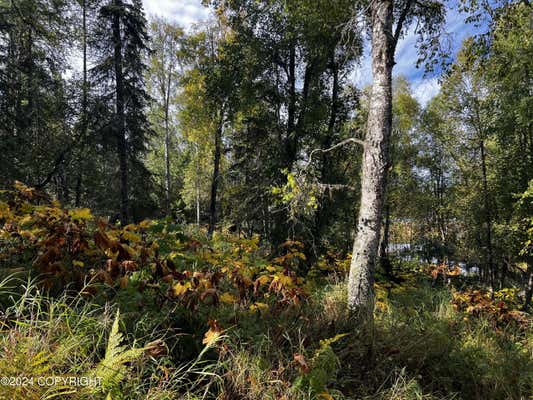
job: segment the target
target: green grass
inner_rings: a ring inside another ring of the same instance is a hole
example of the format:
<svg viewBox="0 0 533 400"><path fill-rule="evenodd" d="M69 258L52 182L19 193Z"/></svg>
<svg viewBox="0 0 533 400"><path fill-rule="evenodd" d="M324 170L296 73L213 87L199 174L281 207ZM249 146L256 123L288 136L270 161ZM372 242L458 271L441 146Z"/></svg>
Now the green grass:
<svg viewBox="0 0 533 400"><path fill-rule="evenodd" d="M414 286L392 291L385 310L377 310L375 323L372 329L359 329L350 325L346 320L345 288L343 284L328 286L318 291L308 304L295 314L288 312L283 315L259 321L255 330L269 332L261 337L256 335L246 336L250 331L246 328L236 328L239 333L233 336L238 338L232 345L238 357L230 356L227 368L230 372L228 386L239 393L257 393L250 388L259 386L261 395L241 398L276 398L275 389L262 388L258 382L272 381L272 372L283 384L277 386L289 398L310 398L309 394L287 391L287 382L294 382L301 376L292 359L295 353L304 354L307 360L312 360L321 339L332 337L340 333L350 333L331 346L336 358L336 370L330 374L324 390L337 399L527 399L533 392L533 336L530 330L522 330L511 326L497 330L485 319L467 319L452 307L450 291L446 288L433 288L424 281ZM248 375L254 378L249 383L241 378Z"/></svg>
<svg viewBox="0 0 533 400"><path fill-rule="evenodd" d="M175 365L169 354L158 358L151 356L150 344L157 340L166 339L170 332L155 330L149 335L137 338L125 331L124 319L119 317L116 306L108 304L102 305L94 304L79 296L70 296L66 293L56 299L42 294L33 281L3 280L0 291L5 303L12 303L2 312L0 340L0 376L11 377L35 377L33 384L22 386L0 385L0 399L21 400L46 399L104 399L153 399L196 398L195 392L204 390L215 384L218 378L215 373L216 364L203 358L211 348L205 347L191 360ZM37 377L76 376L101 377L101 384L84 387L38 385ZM164 343L164 353L171 353Z"/></svg>
<svg viewBox="0 0 533 400"><path fill-rule="evenodd" d="M229 400L296 399L414 399L529 399L533 391L533 336L531 330L510 326L496 328L484 318L467 318L452 307L450 289L431 287L427 280L415 278L387 294L379 291L373 327L353 327L346 312L346 288L342 282L321 283L306 302L280 310L249 311L230 304L207 308L194 312L184 310L176 305L152 306L143 312L127 307L127 297L97 304L81 296L64 294L58 297L45 296L32 281L12 278L0 282L2 309L0 340L0 376L84 376L102 372L102 366L113 365L113 376L103 387L79 388L0 386L0 399L28 400L49 398L68 399L214 399ZM206 347L202 342L207 320L215 317L225 330L218 341ZM323 340L347 333L330 344ZM151 351L145 346L158 347L161 353ZM305 360L306 369L295 360ZM115 318L120 307L120 319ZM115 321L115 333L110 334Z"/></svg>

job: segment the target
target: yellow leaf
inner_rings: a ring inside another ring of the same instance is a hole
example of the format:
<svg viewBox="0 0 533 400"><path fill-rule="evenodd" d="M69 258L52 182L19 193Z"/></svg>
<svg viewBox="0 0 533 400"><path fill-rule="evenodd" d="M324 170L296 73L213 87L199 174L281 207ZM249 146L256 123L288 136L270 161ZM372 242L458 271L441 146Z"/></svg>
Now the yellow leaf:
<svg viewBox="0 0 533 400"><path fill-rule="evenodd" d="M178 257L184 257L186 256L183 253L179 252L172 251L174 252L169 253L168 258L173 261Z"/></svg>
<svg viewBox="0 0 533 400"><path fill-rule="evenodd" d="M220 335L220 334L221 333L210 330L208 330L205 334L202 343L208 346L209 346L215 342L217 342L216 341Z"/></svg>
<svg viewBox="0 0 533 400"><path fill-rule="evenodd" d="M137 242L141 241L141 236L138 235L130 231L125 231L122 233L122 237L127 240L131 242Z"/></svg>
<svg viewBox="0 0 533 400"><path fill-rule="evenodd" d="M334 400L334 398L327 392L323 392L319 394L320 398L326 400Z"/></svg>
<svg viewBox="0 0 533 400"><path fill-rule="evenodd" d="M140 228L144 228L143 229L150 227L152 225L152 221L150 220L144 220L142 221L138 224Z"/></svg>
<svg viewBox="0 0 533 400"><path fill-rule="evenodd" d="M264 285L269 283L270 281L270 277L267 275L262 275L256 279L256 282L258 282L258 285Z"/></svg>
<svg viewBox="0 0 533 400"><path fill-rule="evenodd" d="M342 334L338 334L331 338L320 340L320 342L319 342L322 347L331 345L332 344L344 337L350 334L348 333L340 333Z"/></svg>
<svg viewBox="0 0 533 400"><path fill-rule="evenodd" d="M202 341L202 343L208 346L210 346L215 343L222 333L222 330L217 320L209 320L208 323L210 327L210 329L206 332Z"/></svg>
<svg viewBox="0 0 533 400"><path fill-rule="evenodd" d="M129 224L125 226L124 226L123 230L126 231L134 231L138 230L138 227L134 224Z"/></svg>
<svg viewBox="0 0 533 400"><path fill-rule="evenodd" d="M0 218L6 218L10 217L10 209L7 203L3 202L0 201Z"/></svg>
<svg viewBox="0 0 533 400"><path fill-rule="evenodd" d="M284 274L279 274L275 276L274 281L276 281L280 283L285 287L291 286L293 283L293 281L291 277Z"/></svg>
<svg viewBox="0 0 533 400"><path fill-rule="evenodd" d="M263 303L259 302L255 302L249 306L249 309L252 311L257 311L264 312L268 310L269 308L268 304Z"/></svg>
<svg viewBox="0 0 533 400"><path fill-rule="evenodd" d="M376 309L380 311L387 311L388 309L389 308L387 303L381 300L377 300L375 304Z"/></svg>
<svg viewBox="0 0 533 400"><path fill-rule="evenodd" d="M111 260L116 261L119 254L119 251L114 252L110 249L106 249L104 252L104 253L107 257L113 259Z"/></svg>
<svg viewBox="0 0 533 400"><path fill-rule="evenodd" d="M23 237L27 239L32 240L36 239L36 236L31 232L33 231L25 230L20 230L18 233Z"/></svg>
<svg viewBox="0 0 533 400"><path fill-rule="evenodd" d="M191 287L191 283L189 282L185 282L187 283L177 283L177 284L173 286L173 293L175 296L179 296L185 294L190 287Z"/></svg>
<svg viewBox="0 0 533 400"><path fill-rule="evenodd" d="M32 215L25 215L19 222L19 226L23 226L28 224L32 222L33 220Z"/></svg>
<svg viewBox="0 0 533 400"><path fill-rule="evenodd" d="M73 260L72 264L75 266L80 267L84 267L84 263L81 261L77 260Z"/></svg>
<svg viewBox="0 0 533 400"><path fill-rule="evenodd" d="M87 220L93 218L89 208L82 208L78 209L74 209L69 211L69 214L73 220Z"/></svg>
<svg viewBox="0 0 533 400"><path fill-rule="evenodd" d="M232 294L228 292L226 292L219 296L220 301L227 304L233 304L237 302L237 298Z"/></svg>

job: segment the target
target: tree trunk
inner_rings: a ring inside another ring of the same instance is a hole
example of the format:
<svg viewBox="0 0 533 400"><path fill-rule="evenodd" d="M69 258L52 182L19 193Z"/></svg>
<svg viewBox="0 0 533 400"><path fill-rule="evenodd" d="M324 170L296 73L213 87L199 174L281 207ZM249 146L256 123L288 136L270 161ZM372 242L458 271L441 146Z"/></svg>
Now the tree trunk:
<svg viewBox="0 0 533 400"><path fill-rule="evenodd" d="M332 90L331 94L330 113L327 132L321 144L322 149L327 149L331 147L333 139L335 125L337 120L339 87L339 78L338 67L335 58L335 48L334 48L331 55ZM318 242L318 253L321 249L321 239L323 228L327 220L327 211L330 201L325 195L318 205L315 216L313 233L315 242ZM330 156L325 153L321 153L321 161L320 178L322 182L328 183L331 170Z"/></svg>
<svg viewBox="0 0 533 400"><path fill-rule="evenodd" d="M287 123L286 152L286 166L290 171L296 155L296 129L295 125L296 115L296 51L295 46L293 43L290 48L289 60L288 81L289 91Z"/></svg>
<svg viewBox="0 0 533 400"><path fill-rule="evenodd" d="M169 109L171 85L171 67L169 67L167 83L165 98L165 185L165 199L166 215L169 216L170 214L170 197L171 187L170 164L170 140L169 117Z"/></svg>
<svg viewBox="0 0 533 400"><path fill-rule="evenodd" d="M500 273L500 277L499 288L500 290L504 288L507 275L507 273L510 269L512 261L512 257L508 254L504 259L502 265L502 267Z"/></svg>
<svg viewBox="0 0 533 400"><path fill-rule="evenodd" d="M392 100L391 79L393 63L394 46L392 32L392 0L377 0L371 3L372 47L372 64L373 80L362 165L361 182L361 199L348 283L348 306L352 315L357 318L372 319L374 300L374 271L377 257L380 234L380 226L385 188L388 163L388 150L391 132L392 116Z"/></svg>
<svg viewBox="0 0 533 400"><path fill-rule="evenodd" d="M76 180L75 197L75 206L79 207L81 203L81 196L83 173L83 167L82 163L83 157L83 145L86 139L87 125L87 112L88 90L87 67L87 26L86 22L87 12L87 7L86 0L82 0L82 36L83 58L83 72L82 95L82 107L80 143L80 153L78 161L78 168Z"/></svg>
<svg viewBox="0 0 533 400"><path fill-rule="evenodd" d="M122 225L127 225L129 218L128 189L128 153L125 126L124 86L122 51L122 44L121 29L120 14L123 8L122 0L114 0L114 7L115 7L112 25L114 46L114 61L116 92L116 121L117 149L119 158L120 174L120 220Z"/></svg>
<svg viewBox="0 0 533 400"><path fill-rule="evenodd" d="M482 139L480 143L480 148L482 168L482 174L483 196L486 230L486 234L487 262L486 266L490 285L493 293L494 290L494 280L495 272L493 259L492 236L492 220L489 199L487 175L485 145L485 141Z"/></svg>
<svg viewBox="0 0 533 400"><path fill-rule="evenodd" d="M210 213L209 220L208 234L211 236L215 229L216 224L217 220L216 218L217 204L217 196L218 186L220 175L220 162L221 154L223 118L222 117L215 133L215 141L214 158L213 173L211 185L210 210L209 208Z"/></svg>
<svg viewBox="0 0 533 400"><path fill-rule="evenodd" d="M525 293L525 299L523 307L523 311L527 311L531 304L531 302L533 291L533 270L532 266L530 262L528 262L528 266L527 270L528 276L528 280L527 287Z"/></svg>
<svg viewBox="0 0 533 400"><path fill-rule="evenodd" d="M387 276L390 278L393 276L392 265L388 255L388 251L390 231L390 205L386 203L385 208L385 219L383 229L383 234L381 240L380 247L380 251L379 255L381 266L384 270Z"/></svg>
<svg viewBox="0 0 533 400"><path fill-rule="evenodd" d="M198 227L200 224L200 174L199 153L199 148L197 144L196 146L196 178L195 182L196 200L196 223Z"/></svg>

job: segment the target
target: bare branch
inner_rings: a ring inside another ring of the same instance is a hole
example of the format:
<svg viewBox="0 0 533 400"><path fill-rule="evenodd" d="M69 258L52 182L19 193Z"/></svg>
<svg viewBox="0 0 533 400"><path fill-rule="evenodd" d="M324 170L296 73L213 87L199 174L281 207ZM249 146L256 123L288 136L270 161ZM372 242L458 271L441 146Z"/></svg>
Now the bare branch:
<svg viewBox="0 0 533 400"><path fill-rule="evenodd" d="M357 189L354 186L345 184L333 184L317 183L318 186L323 192L327 191L332 192L336 190L343 190L345 189L354 191Z"/></svg>
<svg viewBox="0 0 533 400"><path fill-rule="evenodd" d="M338 143L327 149L316 149L312 150L309 156L309 162L310 162L314 154L319 152L322 153L327 153L336 149L349 143L356 143L360 145L364 148L366 143L362 140L355 138L348 138Z"/></svg>
<svg viewBox="0 0 533 400"><path fill-rule="evenodd" d="M409 0L402 11L398 19L395 30L393 38L393 49L395 49L397 44L406 19L409 12L412 4L413 4L413 0Z"/></svg>
<svg viewBox="0 0 533 400"><path fill-rule="evenodd" d="M38 189L41 189L47 185L58 171L60 167L63 163L67 154L71 149L69 146L68 148L64 149L58 156L55 161L52 169L47 175L41 182L35 184L34 187Z"/></svg>

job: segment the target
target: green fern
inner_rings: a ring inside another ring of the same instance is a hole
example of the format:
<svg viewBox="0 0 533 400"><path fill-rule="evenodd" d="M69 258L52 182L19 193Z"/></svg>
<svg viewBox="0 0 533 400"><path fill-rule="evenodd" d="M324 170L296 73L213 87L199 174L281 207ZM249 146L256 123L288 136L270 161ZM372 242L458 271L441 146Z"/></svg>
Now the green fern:
<svg viewBox="0 0 533 400"><path fill-rule="evenodd" d="M123 380L128 369L128 364L137 360L144 352L144 348L133 348L129 349L125 346L120 345L124 339L123 335L119 331L120 313L118 309L111 330L104 358L95 369L93 375L101 379L101 389L108 392L108 397L111 398L111 393L115 394L121 381Z"/></svg>
<svg viewBox="0 0 533 400"><path fill-rule="evenodd" d="M310 362L310 370L306 373L299 376L293 383L293 389L295 389L310 394L313 399L326 392L326 387L328 383L334 376L337 370L339 361L331 346L334 343L349 334L343 333L327 339L320 340L320 346L315 352Z"/></svg>

